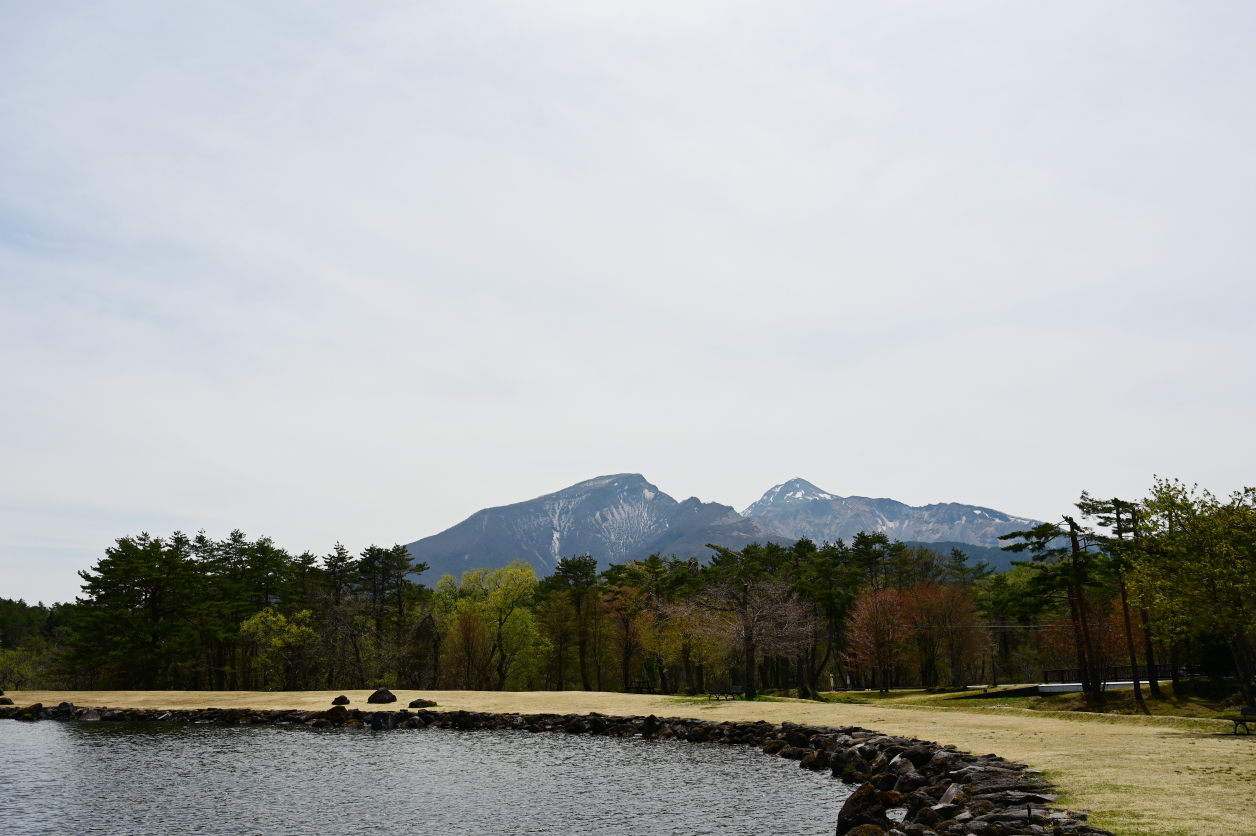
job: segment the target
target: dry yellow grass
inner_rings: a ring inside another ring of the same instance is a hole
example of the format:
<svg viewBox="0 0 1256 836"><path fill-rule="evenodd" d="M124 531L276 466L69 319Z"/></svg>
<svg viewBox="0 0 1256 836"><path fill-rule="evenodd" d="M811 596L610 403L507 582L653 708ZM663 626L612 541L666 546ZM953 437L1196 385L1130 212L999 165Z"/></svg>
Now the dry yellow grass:
<svg viewBox="0 0 1256 836"><path fill-rule="evenodd" d="M1229 725L1218 721L1051 713L1017 709L969 707L959 709L928 705L883 705L819 704L805 701L703 702L654 696L595 692L421 692L396 690L399 706L418 696L436 700L442 709L532 713L593 712L744 720L793 721L829 725L857 725L887 733L933 740L980 754L992 752L1042 770L1068 795L1062 801L1074 809L1091 809L1093 822L1124 836L1139 834L1209 836L1255 834L1256 737L1228 735ZM11 693L16 704L72 702L79 705L143 708L227 707L325 709L337 692L188 692L166 691L54 692L32 691ZM369 691L349 691L353 706L365 707Z"/></svg>

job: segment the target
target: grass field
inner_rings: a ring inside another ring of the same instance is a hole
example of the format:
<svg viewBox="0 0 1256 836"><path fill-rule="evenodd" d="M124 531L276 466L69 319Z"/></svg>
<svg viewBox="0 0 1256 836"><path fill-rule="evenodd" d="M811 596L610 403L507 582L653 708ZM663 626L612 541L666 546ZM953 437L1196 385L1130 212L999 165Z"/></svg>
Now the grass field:
<svg viewBox="0 0 1256 836"><path fill-rule="evenodd" d="M868 693L836 695L827 703L783 699L711 702L681 698L597 692L419 692L398 690L396 707L418 696L436 700L441 708L499 712L645 714L716 719L792 721L831 725L858 725L883 732L937 741L979 754L995 753L1042 770L1066 794L1060 803L1076 810L1090 810L1092 822L1124 836L1147 834L1182 836L1227 836L1256 833L1256 736L1230 735L1231 724L1215 719L1105 715L1015 707L998 700L957 700L911 692L894 693L884 699ZM11 692L16 704L72 702L78 705L135 708L238 707L324 709L338 692L30 692ZM368 691L349 691L352 706L367 708Z"/></svg>

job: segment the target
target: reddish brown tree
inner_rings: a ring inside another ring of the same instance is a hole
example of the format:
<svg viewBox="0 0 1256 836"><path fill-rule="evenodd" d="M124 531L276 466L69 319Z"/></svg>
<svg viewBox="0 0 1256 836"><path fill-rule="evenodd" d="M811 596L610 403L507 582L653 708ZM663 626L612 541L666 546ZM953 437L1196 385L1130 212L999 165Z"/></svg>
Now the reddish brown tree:
<svg viewBox="0 0 1256 836"><path fill-rule="evenodd" d="M902 597L895 589L867 589L856 601L852 609L850 626L849 655L856 664L874 674L876 687L883 693L887 693L893 683L894 668L907 659L909 632L904 622Z"/></svg>

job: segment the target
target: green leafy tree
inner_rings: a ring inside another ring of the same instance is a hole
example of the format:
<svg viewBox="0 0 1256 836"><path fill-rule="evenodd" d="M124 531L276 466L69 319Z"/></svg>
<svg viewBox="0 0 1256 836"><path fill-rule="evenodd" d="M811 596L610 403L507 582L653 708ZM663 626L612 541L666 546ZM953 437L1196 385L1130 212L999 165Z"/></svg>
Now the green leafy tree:
<svg viewBox="0 0 1256 836"><path fill-rule="evenodd" d="M1031 592L1044 597L1065 594L1072 624L1078 665L1085 695L1092 703L1102 703L1104 698L1093 638L1090 627L1090 610L1085 593L1087 588L1096 585L1100 569L1101 555L1098 542L1093 532L1080 526L1072 516L1064 516L1060 523L1044 523L1029 530L1014 532L1001 536L1000 540L1023 540L1004 547L1006 551L1017 553L1030 552L1036 571L1031 580Z"/></svg>
<svg viewBox="0 0 1256 836"><path fill-rule="evenodd" d="M463 573L462 590L474 597L483 615L490 637L490 654L493 659L497 678L495 686L498 690L504 689L516 661L532 639L535 626L530 608L537 585L536 573L526 561L514 560L507 566L497 570L473 569Z"/></svg>
<svg viewBox="0 0 1256 836"><path fill-rule="evenodd" d="M781 582L774 576L787 562L787 551L775 543L764 546L753 543L737 551L715 544L706 544L715 553L705 570L702 604L706 609L721 616L730 632L740 644L742 681L746 699L754 699L757 694L756 665L760 642L773 627L781 598L780 591Z"/></svg>
<svg viewBox="0 0 1256 836"><path fill-rule="evenodd" d="M246 620L240 627L241 636L251 645L253 665L256 669L255 683L269 690L296 690L306 684L308 675L315 662L318 637L312 626L313 614L309 609L296 612L290 620L273 608L265 608Z"/></svg>
<svg viewBox="0 0 1256 836"><path fill-rule="evenodd" d="M567 668L576 648L580 630L579 617L573 601L572 593L566 589L557 589L550 593L536 608L536 622L541 635L548 643L552 664L555 674L554 683L557 690L566 690Z"/></svg>
<svg viewBox="0 0 1256 836"><path fill-rule="evenodd" d="M598 585L597 559L587 555L560 558L553 573L541 582L540 595L545 596L552 590L566 590L576 614L577 629L576 646L581 687L586 691L593 690L590 675L590 647L597 618L600 614L600 593Z"/></svg>
<svg viewBox="0 0 1256 836"><path fill-rule="evenodd" d="M1224 637L1238 670L1241 694L1247 705L1256 705L1253 671L1256 666L1252 648L1256 610L1256 489L1246 489L1223 500L1209 493L1190 490L1177 481L1157 480L1145 504L1147 530L1131 580L1139 596L1161 614L1161 625L1168 633L1183 637L1193 632Z"/></svg>
<svg viewBox="0 0 1256 836"><path fill-rule="evenodd" d="M189 659L196 649L197 633L185 614L193 602L193 575L188 538L177 532L168 541L146 535L119 538L91 570L79 572L83 582L83 594L78 601L81 611L72 653L78 666L95 670L104 685L127 689L156 689L184 685Z"/></svg>

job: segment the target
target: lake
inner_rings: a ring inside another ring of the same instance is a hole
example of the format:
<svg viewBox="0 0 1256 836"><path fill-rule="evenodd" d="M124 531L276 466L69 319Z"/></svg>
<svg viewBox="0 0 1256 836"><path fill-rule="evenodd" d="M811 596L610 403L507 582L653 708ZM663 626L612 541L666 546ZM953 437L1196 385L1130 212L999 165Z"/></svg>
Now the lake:
<svg viewBox="0 0 1256 836"><path fill-rule="evenodd" d="M4 834L185 834L516 834L832 834L842 802L852 789L828 775L800 769L795 761L767 756L752 747L565 734L494 731L325 729L121 723L0 721L0 820Z"/></svg>

